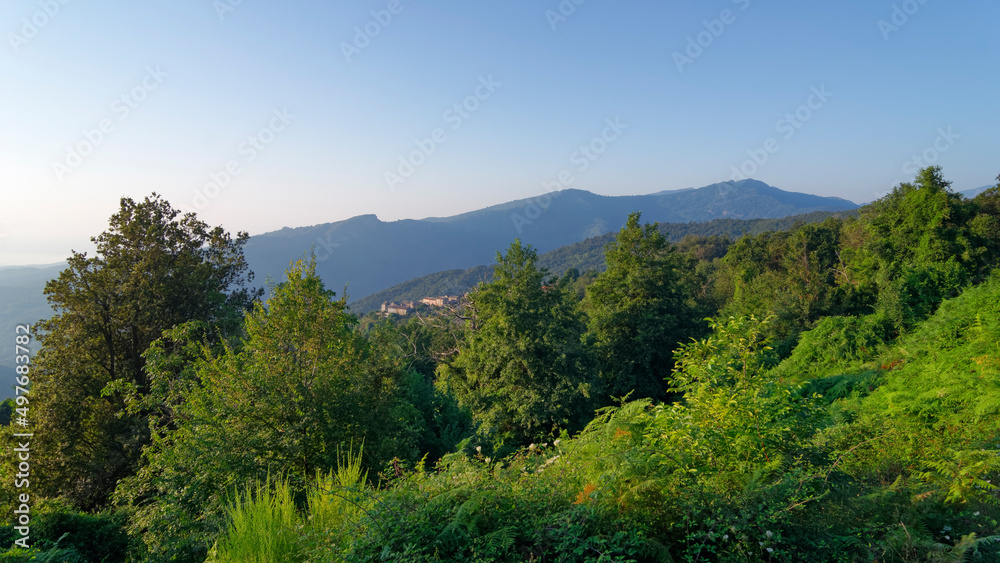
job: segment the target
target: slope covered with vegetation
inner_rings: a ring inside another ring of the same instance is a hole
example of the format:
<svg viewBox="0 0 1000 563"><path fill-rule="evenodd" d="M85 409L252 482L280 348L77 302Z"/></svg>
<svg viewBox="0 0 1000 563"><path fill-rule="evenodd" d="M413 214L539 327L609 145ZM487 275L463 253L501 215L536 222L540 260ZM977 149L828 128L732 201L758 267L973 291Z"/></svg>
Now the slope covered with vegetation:
<svg viewBox="0 0 1000 563"><path fill-rule="evenodd" d="M98 257L79 257L48 291L64 305L45 326L42 351L32 369L33 393L50 395L31 405L36 432L47 434L36 464L45 477L32 485L32 550L11 549L7 558L51 557L68 561L788 561L997 561L1000 552L1000 187L968 199L951 191L938 168L929 168L857 214L746 236L722 246L709 237L672 242L635 212L604 249L605 271L549 273L532 247L518 240L497 256L495 277L478 285L461 305L417 318L357 319L317 275L314 257L296 261L263 302L237 289L245 277L239 251L243 239L175 215L163 201L125 202ZM136 264L177 298L143 309L147 285L135 281ZM10 515L19 498L8 473L2 488ZM200 286L176 285L178 272L199 273ZM154 245L145 233L168 232L170 244ZM20 537L11 521L4 542Z"/></svg>
<svg viewBox="0 0 1000 563"><path fill-rule="evenodd" d="M821 211L774 219L745 219L723 218L702 222L680 223L659 223L659 229L671 242L679 243L686 238L693 244L706 238L716 241L723 255L726 247L734 240L746 235L756 235L770 231L785 231L804 223L822 222L830 217L845 218L855 216L857 212L853 210L837 212ZM460 295L472 289L479 283L491 279L492 267L478 266L465 270L450 270L423 276L361 298L349 303L351 310L361 315L378 309L383 302L418 300L426 296L445 295ZM594 271L601 272L606 269L604 247L615 238L616 233L611 232L553 250L539 255L538 265L552 274L561 275L572 269L582 272Z"/></svg>

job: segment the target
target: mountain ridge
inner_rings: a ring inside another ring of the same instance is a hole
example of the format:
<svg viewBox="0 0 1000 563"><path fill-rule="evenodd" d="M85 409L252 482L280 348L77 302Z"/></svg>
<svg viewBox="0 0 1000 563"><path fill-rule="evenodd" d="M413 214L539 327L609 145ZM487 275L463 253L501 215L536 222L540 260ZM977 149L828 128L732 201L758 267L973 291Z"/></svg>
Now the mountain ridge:
<svg viewBox="0 0 1000 563"><path fill-rule="evenodd" d="M682 223L725 218L776 218L819 211L847 211L858 206L845 199L785 191L750 178L737 182L722 182L703 187L629 196L604 196L576 188L510 201L447 217L382 221L374 214L364 214L340 221L253 235L244 250L258 279L280 279L291 258L315 251L320 274L331 288L347 288L351 298L359 298L406 281L435 272L471 268L488 262L517 237L542 253L619 229L632 211L642 211L644 220L665 223Z"/></svg>

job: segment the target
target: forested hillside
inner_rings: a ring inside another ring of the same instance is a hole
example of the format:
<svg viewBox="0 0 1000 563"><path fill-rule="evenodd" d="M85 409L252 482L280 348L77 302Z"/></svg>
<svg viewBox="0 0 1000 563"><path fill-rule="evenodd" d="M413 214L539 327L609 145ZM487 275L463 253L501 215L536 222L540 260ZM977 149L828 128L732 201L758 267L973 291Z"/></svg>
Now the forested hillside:
<svg viewBox="0 0 1000 563"><path fill-rule="evenodd" d="M727 231L668 239L662 226L633 211L601 248L604 269L587 273L576 267L546 269L535 247L514 239L463 302L415 317L358 318L318 274L315 256L291 262L283 279L257 296L242 251L247 239L179 214L155 194L141 203L125 198L93 258L77 254L45 292L63 308L40 328L41 351L30 362L32 438L31 549L13 548L9 560L108 561L248 561L914 562L1000 561L1000 186L969 199L952 191L940 168L931 167L856 213L750 231L738 239ZM1 479L5 515L23 503L10 463ZM2 531L8 546L24 535L12 519ZM453 284L469 282L467 272L448 272Z"/></svg>
<svg viewBox="0 0 1000 563"><path fill-rule="evenodd" d="M800 223L820 222L829 217L847 218L856 215L856 210L840 212L821 211L775 219L716 219L705 222L679 223L659 223L659 229L671 242L678 243L687 237L692 244L700 239L717 237L724 246L745 235L754 235L769 231L782 231L790 229ZM350 309L358 314L364 314L378 309L383 302L418 300L426 296L443 295L462 295L481 281L488 281L492 275L492 269L481 265L467 270L451 270L420 277L351 302ZM594 271L601 272L606 268L604 247L615 238L615 233L606 233L541 254L538 259L538 265L556 275L562 275L572 268L580 272Z"/></svg>
<svg viewBox="0 0 1000 563"><path fill-rule="evenodd" d="M456 269L466 269L488 264L496 252L517 238L543 252L619 230L630 212L642 211L647 220L665 222L707 221L719 218L777 218L820 211L833 212L856 209L856 205L846 200L785 191L751 179L734 182L725 182L699 188L632 196L604 196L577 189L556 191L449 217L436 217L417 220L382 221L375 215L358 216L343 221L307 227L289 228L253 236L245 246L246 257L259 280L282 279L290 257L299 257L308 252L316 253L318 273L329 286L341 290L347 284L350 298L360 298L418 277Z"/></svg>

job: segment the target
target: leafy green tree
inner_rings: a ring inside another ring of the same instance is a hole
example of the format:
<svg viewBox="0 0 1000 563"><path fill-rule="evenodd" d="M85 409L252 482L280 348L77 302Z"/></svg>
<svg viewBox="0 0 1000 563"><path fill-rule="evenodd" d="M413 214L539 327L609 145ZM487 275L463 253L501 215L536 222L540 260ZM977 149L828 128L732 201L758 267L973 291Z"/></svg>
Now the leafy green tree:
<svg viewBox="0 0 1000 563"><path fill-rule="evenodd" d="M161 402L174 403L174 424L156 435L145 456L148 462L137 476L126 481L115 494L122 505L136 507L133 529L142 532L151 557L203 560L205 543L221 530L226 494L255 482L265 482L269 476L284 476L298 492L318 473L333 470L350 451L362 449L365 468L377 470L394 457L412 460L418 456L414 447L419 431L419 413L399 397L400 370L385 353L355 330L357 319L346 310L346 301L325 288L315 271L315 259L290 266L285 283L275 286L266 304L258 304L245 320L245 335L239 347L225 346L220 354L191 338L197 335L190 324L179 327L151 347L146 355L154 391ZM184 358L180 377L176 365L176 358Z"/></svg>
<svg viewBox="0 0 1000 563"><path fill-rule="evenodd" d="M768 325L769 334L780 356L785 356L791 350L799 334L813 325L820 317L841 311L850 292L839 284L845 267L840 257L842 221L836 218L829 218L821 223L798 224L790 231L769 233L743 238L731 247L721 265L727 272L722 276L728 285L729 301L722 309L722 314L735 317L751 315L774 319Z"/></svg>
<svg viewBox="0 0 1000 563"><path fill-rule="evenodd" d="M259 294L247 287L252 278L241 250L249 235L240 232L234 239L220 227L211 228L191 214L181 215L156 193L141 202L122 197L120 210L111 217L109 229L92 240L98 248L94 257L75 251L58 278L47 283L45 293L57 314L38 325L42 347L32 368L32 415L37 444L36 471L32 484L42 495L64 495L79 507L90 508L103 504L119 480L135 472L142 448L150 439L144 415L118 416L124 409L124 393L112 390L117 386L129 387L139 394L148 393L150 383L143 354L164 330L194 319L212 324L213 333L225 337L238 327L241 314Z"/></svg>
<svg viewBox="0 0 1000 563"><path fill-rule="evenodd" d="M441 382L453 391L462 405L470 408L483 433L501 445L523 445L564 429L572 430L582 427L590 412L589 385L592 378L592 362L581 340L586 325L566 284L557 282L544 284L547 272L536 267L536 251L516 240L504 254L499 253L493 280L478 287L470 296L472 313L471 328L454 361L439 368Z"/></svg>
<svg viewBox="0 0 1000 563"><path fill-rule="evenodd" d="M898 331L904 331L931 313L942 299L954 296L969 282L984 260L996 263L984 254L968 227L977 215L976 205L950 190L950 183L943 179L939 166L922 169L913 183L900 184L890 194L866 207L861 214L865 237L858 249L849 256L860 283L871 288L878 296L876 309L881 317Z"/></svg>
<svg viewBox="0 0 1000 563"><path fill-rule="evenodd" d="M601 371L602 397L614 396L621 397L633 392L635 397L665 398L666 380L673 367L673 351L682 342L699 333L701 329L698 319L704 316L694 300L699 287L694 279L694 259L678 253L659 230L657 224L640 224L641 213L630 214L626 225L606 248L605 255L608 267L587 289L585 305L589 318L589 334L593 339Z"/></svg>

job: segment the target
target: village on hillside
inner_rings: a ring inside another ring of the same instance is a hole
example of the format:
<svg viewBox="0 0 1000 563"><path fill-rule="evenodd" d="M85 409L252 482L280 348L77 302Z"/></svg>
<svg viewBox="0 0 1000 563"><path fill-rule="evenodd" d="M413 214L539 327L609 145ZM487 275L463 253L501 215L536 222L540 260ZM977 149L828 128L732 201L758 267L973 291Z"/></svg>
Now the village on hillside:
<svg viewBox="0 0 1000 563"><path fill-rule="evenodd" d="M383 316L394 314L402 316L406 316L414 313L419 305L423 305L429 307L439 308L449 306L454 306L459 304L461 297L444 295L446 296L428 297L424 297L418 301L406 300L398 302L382 302L380 311Z"/></svg>

